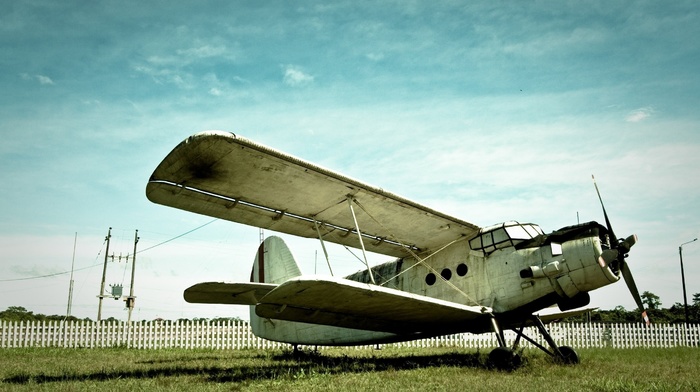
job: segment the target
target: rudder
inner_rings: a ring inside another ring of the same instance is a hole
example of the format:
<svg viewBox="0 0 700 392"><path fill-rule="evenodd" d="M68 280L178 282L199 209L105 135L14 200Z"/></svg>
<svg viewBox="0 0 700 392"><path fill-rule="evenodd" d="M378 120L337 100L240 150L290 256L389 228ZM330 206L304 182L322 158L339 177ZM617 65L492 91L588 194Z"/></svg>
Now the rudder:
<svg viewBox="0 0 700 392"><path fill-rule="evenodd" d="M251 273L251 282L280 284L290 279L301 275L301 272L288 247L280 237L270 236L263 241L260 245L257 252Z"/></svg>
<svg viewBox="0 0 700 392"><path fill-rule="evenodd" d="M251 273L250 282L281 284L290 279L301 275L301 272L289 249L281 238L274 236L270 236L263 241L260 245L257 252ZM256 336L272 340L281 340L280 335L280 330L275 328L275 326L256 315L255 310L255 306L250 306L250 321L253 332ZM280 326L284 332L288 329L281 326L291 324L287 322L277 322L276 325Z"/></svg>

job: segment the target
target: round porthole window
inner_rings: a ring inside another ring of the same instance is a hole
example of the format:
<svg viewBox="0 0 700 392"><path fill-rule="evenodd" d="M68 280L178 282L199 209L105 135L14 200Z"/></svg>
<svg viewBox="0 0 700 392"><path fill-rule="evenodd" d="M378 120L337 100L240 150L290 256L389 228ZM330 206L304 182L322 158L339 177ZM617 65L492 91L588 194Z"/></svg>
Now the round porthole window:
<svg viewBox="0 0 700 392"><path fill-rule="evenodd" d="M451 270L447 268L446 268L441 271L441 275L445 280L449 280L451 278L452 274Z"/></svg>
<svg viewBox="0 0 700 392"><path fill-rule="evenodd" d="M459 276L464 276L467 274L468 270L468 269L467 265L462 263L457 266L456 271Z"/></svg>
<svg viewBox="0 0 700 392"><path fill-rule="evenodd" d="M436 283L436 277L433 273L429 273L426 277L425 279L426 285L427 283L430 287L431 286Z"/></svg>

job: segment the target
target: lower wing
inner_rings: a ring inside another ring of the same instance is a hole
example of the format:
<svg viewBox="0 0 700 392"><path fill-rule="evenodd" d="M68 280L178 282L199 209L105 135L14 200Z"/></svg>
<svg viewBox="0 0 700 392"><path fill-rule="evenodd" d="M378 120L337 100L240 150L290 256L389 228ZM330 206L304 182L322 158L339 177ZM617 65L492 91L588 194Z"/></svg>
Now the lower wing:
<svg viewBox="0 0 700 392"><path fill-rule="evenodd" d="M454 331L482 331L490 321L491 308L469 306L379 286L361 283L344 279L314 276L294 278L273 289L261 298L255 312L259 317L374 331L407 334L413 333L436 334Z"/></svg>

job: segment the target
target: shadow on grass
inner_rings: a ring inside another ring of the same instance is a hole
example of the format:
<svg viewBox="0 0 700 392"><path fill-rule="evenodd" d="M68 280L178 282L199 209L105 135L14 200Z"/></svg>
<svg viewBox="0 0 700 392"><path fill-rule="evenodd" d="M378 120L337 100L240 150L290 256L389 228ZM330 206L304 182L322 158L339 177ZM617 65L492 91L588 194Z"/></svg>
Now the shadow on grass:
<svg viewBox="0 0 700 392"><path fill-rule="evenodd" d="M288 352L272 356L264 365L224 366L187 365L190 359L182 358L180 363L174 366L128 370L105 370L93 372L56 375L20 373L3 379L1 383L18 384L36 384L60 382L105 381L117 379L149 379L163 377L190 376L199 376L210 382L240 382L281 379L294 379L304 375L315 374L328 374L378 372L390 370L406 370L422 368L453 367L464 367L482 369L488 369L480 353L450 353L435 355L413 355L390 357L374 357L330 356L315 352ZM145 360L136 363L143 364L155 364L163 362ZM219 360L222 358L212 357L206 359Z"/></svg>

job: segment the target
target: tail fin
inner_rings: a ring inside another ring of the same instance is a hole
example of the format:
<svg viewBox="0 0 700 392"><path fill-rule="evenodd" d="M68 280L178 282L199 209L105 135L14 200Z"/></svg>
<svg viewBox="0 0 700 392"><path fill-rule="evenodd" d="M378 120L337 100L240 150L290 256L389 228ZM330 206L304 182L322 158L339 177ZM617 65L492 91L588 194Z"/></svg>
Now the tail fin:
<svg viewBox="0 0 700 392"><path fill-rule="evenodd" d="M272 236L265 239L258 249L251 273L251 282L280 284L294 277L300 276L301 272L290 251L282 239L276 236Z"/></svg>
<svg viewBox="0 0 700 392"><path fill-rule="evenodd" d="M345 328L322 325L318 325L302 322L263 318L256 314L256 305L251 305L268 293L261 290L275 290L268 287L260 287L258 291L249 291L248 294L255 294L250 302L250 325L254 335L269 340L293 344L316 345L341 345L366 344L373 341L390 341L395 335L388 333L377 333L369 331L355 331ZM267 238L260 245L256 256L251 275L251 283L281 284L302 274L290 251L281 238L272 236Z"/></svg>
<svg viewBox="0 0 700 392"><path fill-rule="evenodd" d="M290 251L282 239L278 237L272 236L265 239L258 249L251 273L251 282L264 283L281 284L290 279L301 275L301 272ZM282 341L288 340L287 334L292 333L296 333L296 329L291 322L276 321L275 324L268 320L263 319L256 315L255 310L256 305L250 306L250 322L253 332L256 336L271 340Z"/></svg>

